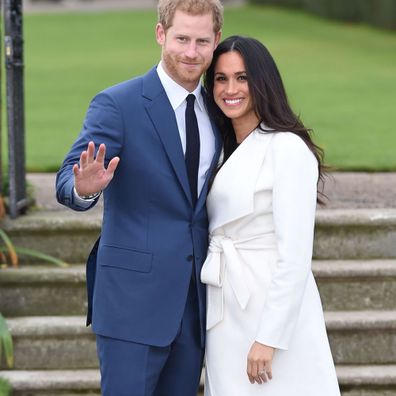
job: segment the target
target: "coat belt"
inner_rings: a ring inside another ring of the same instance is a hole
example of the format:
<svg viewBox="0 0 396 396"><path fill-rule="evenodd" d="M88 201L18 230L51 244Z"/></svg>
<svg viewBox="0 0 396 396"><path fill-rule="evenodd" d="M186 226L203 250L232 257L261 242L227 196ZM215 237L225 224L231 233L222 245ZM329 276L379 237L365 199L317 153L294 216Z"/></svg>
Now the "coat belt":
<svg viewBox="0 0 396 396"><path fill-rule="evenodd" d="M201 281L207 285L207 331L223 320L224 311L224 296L223 285L225 273L227 273L227 278L230 285L241 309L245 310L249 301L250 296L250 292L245 273L245 264L236 250L260 250L276 247L276 240L274 234L265 234L236 240L224 235L211 235L207 258L203 265L201 272ZM221 257L222 252L224 256L222 261Z"/></svg>

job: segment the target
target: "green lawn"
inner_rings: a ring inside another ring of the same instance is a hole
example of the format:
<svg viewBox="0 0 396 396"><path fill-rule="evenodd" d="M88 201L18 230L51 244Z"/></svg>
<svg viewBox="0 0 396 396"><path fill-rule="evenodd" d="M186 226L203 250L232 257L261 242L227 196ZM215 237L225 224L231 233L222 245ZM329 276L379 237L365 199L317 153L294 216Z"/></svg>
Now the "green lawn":
<svg viewBox="0 0 396 396"><path fill-rule="evenodd" d="M343 24L318 18L301 12L264 7L227 8L223 37L233 34L244 34L258 38L270 49L279 66L295 111L300 113L304 122L315 130L315 140L325 148L327 162L341 169L368 170L396 170L396 134L393 130L396 124L396 34L364 26ZM29 170L56 170L80 129L86 109L92 96L103 88L142 73L158 61L160 52L154 36L156 11L124 11L120 12L40 15L26 15L24 24L26 77L26 133L27 161Z"/></svg>

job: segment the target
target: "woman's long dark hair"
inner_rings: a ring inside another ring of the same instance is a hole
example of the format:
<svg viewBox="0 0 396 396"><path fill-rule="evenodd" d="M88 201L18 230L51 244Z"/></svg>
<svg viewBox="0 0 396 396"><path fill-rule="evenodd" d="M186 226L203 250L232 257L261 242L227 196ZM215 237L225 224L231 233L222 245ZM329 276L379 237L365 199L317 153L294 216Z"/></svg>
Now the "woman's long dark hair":
<svg viewBox="0 0 396 396"><path fill-rule="evenodd" d="M299 118L291 109L281 77L275 62L266 47L256 39L240 36L231 36L220 43L214 52L213 60L205 75L204 83L209 97L211 113L222 134L224 143L224 163L237 147L236 137L231 121L219 108L215 103L213 96L215 68L220 55L232 51L238 52L241 56L245 65L249 88L256 114L260 122L271 130L264 130L261 125L257 126L265 132L277 133L282 132L291 132L299 136L306 144L318 161L319 181L323 184L324 177L323 150L314 143L310 135L312 130L305 127ZM318 196L318 203L324 202Z"/></svg>

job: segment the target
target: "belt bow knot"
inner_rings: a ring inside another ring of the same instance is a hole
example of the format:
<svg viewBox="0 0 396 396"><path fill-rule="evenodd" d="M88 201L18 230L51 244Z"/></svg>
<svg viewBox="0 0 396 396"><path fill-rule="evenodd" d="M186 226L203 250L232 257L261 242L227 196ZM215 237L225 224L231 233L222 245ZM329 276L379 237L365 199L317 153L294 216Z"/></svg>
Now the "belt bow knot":
<svg viewBox="0 0 396 396"><path fill-rule="evenodd" d="M237 252L236 247L238 243L230 238L223 235L217 235L211 237L208 253L208 255L203 265L201 273L201 281L207 284L207 296L208 300L207 319L207 330L213 327L223 319L224 301L224 295L223 286L225 274L227 272L227 278L230 285L240 306L244 311L250 298L250 293L244 273L244 264ZM221 253L224 253L224 259L221 261Z"/></svg>

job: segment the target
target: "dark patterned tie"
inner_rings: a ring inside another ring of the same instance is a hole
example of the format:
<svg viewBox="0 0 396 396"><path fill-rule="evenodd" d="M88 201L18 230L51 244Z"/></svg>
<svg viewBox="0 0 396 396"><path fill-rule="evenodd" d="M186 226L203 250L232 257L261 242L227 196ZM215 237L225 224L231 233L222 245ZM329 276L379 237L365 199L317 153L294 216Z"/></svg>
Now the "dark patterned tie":
<svg viewBox="0 0 396 396"><path fill-rule="evenodd" d="M186 145L185 160L192 198L193 206L195 206L198 196L197 188L198 180L198 175L200 152L200 142L198 125L196 115L194 109L195 96L193 94L189 94L186 98L187 103L185 115L186 135Z"/></svg>

